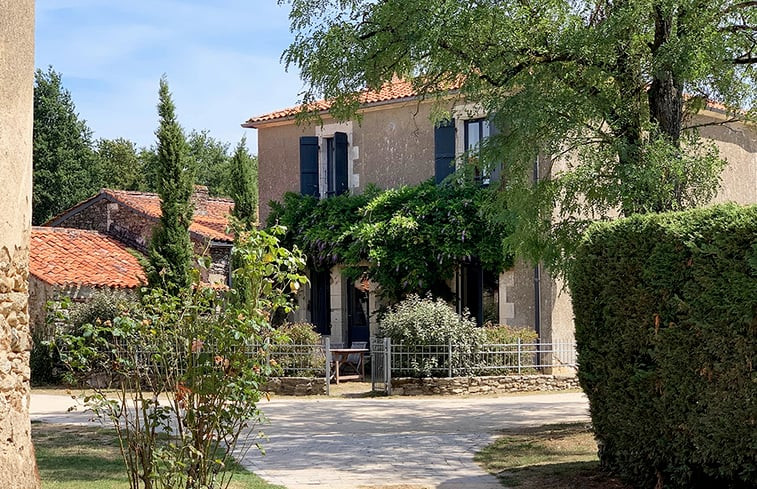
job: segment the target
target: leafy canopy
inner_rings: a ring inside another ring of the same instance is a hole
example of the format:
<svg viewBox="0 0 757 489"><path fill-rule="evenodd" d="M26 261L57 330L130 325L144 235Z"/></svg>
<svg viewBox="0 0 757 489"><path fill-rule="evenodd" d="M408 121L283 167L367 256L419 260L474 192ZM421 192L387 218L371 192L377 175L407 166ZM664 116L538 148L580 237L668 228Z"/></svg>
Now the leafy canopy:
<svg viewBox="0 0 757 489"><path fill-rule="evenodd" d="M70 92L63 87L60 73L49 67L47 71L37 70L35 74L34 100L33 147L33 224L42 224L58 213L91 196L98 188L99 172L92 146L92 133L85 121L79 118Z"/></svg>
<svg viewBox="0 0 757 489"><path fill-rule="evenodd" d="M557 0L538 2L515 0L279 0L291 5L291 26L296 38L282 56L288 65L298 67L307 87L302 98L305 105L322 96L333 101L331 114L340 119L355 117L358 106L357 94L366 87L376 89L396 75L412 79L417 92L436 98L442 118L452 96L477 104L492 116L501 132L482 148L481 166L504 161L506 178L501 198L519 217L512 241L523 255L556 265L569 253L577 234L588 222L619 212L623 215L679 209L709 201L716 189L723 164L713 146L704 145L695 131L698 120L691 117L711 98L727 104L729 121L737 107L742 118L754 117L757 10L753 2L740 0L599 0L584 2ZM540 177L551 177L550 182L533 185L534 159L541 154L556 157L541 164ZM564 156L561 167L551 165Z"/></svg>
<svg viewBox="0 0 757 489"><path fill-rule="evenodd" d="M492 192L459 177L439 186L430 180L416 186L406 186L384 191L371 187L362 195L341 195L322 200L291 193L285 195L282 203L273 202L268 224L280 223L289 230L284 241L289 245L295 244L303 250L314 268L327 269L337 264L345 265L347 274L356 278L363 273L381 285L381 295L395 302L412 293L445 293L437 288L443 280L452 279L457 265L477 261L487 270L498 273L512 265L512 256L504 242L511 228L491 218L483 209Z"/></svg>

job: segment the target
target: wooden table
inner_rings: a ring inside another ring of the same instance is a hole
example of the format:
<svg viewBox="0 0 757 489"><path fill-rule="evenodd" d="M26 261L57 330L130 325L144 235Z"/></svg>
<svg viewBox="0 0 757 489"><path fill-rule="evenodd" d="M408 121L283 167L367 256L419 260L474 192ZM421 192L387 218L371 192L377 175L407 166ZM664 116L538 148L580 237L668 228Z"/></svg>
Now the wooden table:
<svg viewBox="0 0 757 489"><path fill-rule="evenodd" d="M364 380L365 376L364 369L364 355L370 351L368 349L350 348L340 348L336 349L330 349L330 350L334 364L334 376L337 386L341 380L359 379ZM357 375L348 375L340 376L339 370L341 365L345 363L350 354L358 354L360 357L359 366L360 364L360 373Z"/></svg>

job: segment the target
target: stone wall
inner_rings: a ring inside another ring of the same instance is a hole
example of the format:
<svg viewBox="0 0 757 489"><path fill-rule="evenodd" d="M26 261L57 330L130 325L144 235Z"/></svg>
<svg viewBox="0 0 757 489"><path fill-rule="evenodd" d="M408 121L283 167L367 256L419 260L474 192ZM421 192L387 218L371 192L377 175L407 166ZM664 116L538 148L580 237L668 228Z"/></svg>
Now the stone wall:
<svg viewBox="0 0 757 489"><path fill-rule="evenodd" d="M392 379L391 395L456 395L479 394L497 394L518 392L554 391L580 388L577 376L539 375L507 375L509 376L485 377L426 378L402 378Z"/></svg>
<svg viewBox="0 0 757 489"><path fill-rule="evenodd" d="M109 235L128 246L136 249L143 253L147 251L147 246L152 236L152 232L156 222L150 218L134 211L129 208L118 203L111 202L106 199L102 199L77 212L56 224L57 227L66 227L98 231Z"/></svg>
<svg viewBox="0 0 757 489"><path fill-rule="evenodd" d="M278 377L269 379L263 390L276 394L283 395L294 395L298 396L317 395L327 395L327 385L324 377Z"/></svg>
<svg viewBox="0 0 757 489"><path fill-rule="evenodd" d="M37 489L39 485L29 420L30 380L29 360L30 348L27 281L31 220L33 97L34 69L34 0L0 0L0 102L0 171L2 187L0 191L0 487L7 489Z"/></svg>

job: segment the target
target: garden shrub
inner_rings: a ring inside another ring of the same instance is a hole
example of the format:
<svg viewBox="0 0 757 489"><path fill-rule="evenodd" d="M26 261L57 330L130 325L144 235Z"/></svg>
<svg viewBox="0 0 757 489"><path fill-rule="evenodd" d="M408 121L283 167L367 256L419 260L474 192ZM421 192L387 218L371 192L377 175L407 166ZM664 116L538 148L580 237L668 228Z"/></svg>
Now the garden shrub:
<svg viewBox="0 0 757 489"><path fill-rule="evenodd" d="M684 212L640 216L592 226L579 247L569 279L575 316L580 382L589 399L593 426L600 446L601 463L639 487L707 488L744 488L757 486L757 408L757 376L754 369L757 364L757 206L741 207L731 204Z"/></svg>
<svg viewBox="0 0 757 489"><path fill-rule="evenodd" d="M455 374L465 374L470 372L472 368L473 353L478 346L484 342L484 334L482 329L477 327L476 322L466 313L462 316L456 313L452 306L441 299L423 298L416 295L412 295L403 301L391 307L380 321L380 335L391 339L393 344L402 344L406 350L417 354L405 355L393 360L395 365L400 364L401 374L422 377L438 375L446 376L450 366L449 362L448 347L451 342L455 347L451 361Z"/></svg>
<svg viewBox="0 0 757 489"><path fill-rule="evenodd" d="M525 327L518 327L507 325L503 325L487 323L484 327L485 342L489 344L510 344L517 343L519 339L523 343L534 343L538 338L536 331Z"/></svg>
<svg viewBox="0 0 757 489"><path fill-rule="evenodd" d="M296 376L300 377L321 375L325 374L325 355L322 349L313 345L322 345L322 337L315 329L315 325L308 323L286 323L273 330L269 339L274 346L272 355L279 368L277 374L285 376Z"/></svg>

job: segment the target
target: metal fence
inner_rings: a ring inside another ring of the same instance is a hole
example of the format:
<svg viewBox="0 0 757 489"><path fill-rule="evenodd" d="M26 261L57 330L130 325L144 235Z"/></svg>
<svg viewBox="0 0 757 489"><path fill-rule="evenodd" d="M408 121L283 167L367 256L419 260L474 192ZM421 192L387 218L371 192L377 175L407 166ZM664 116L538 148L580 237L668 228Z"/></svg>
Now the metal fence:
<svg viewBox="0 0 757 489"><path fill-rule="evenodd" d="M447 377L472 376L495 376L513 374L538 374L560 368L576 370L577 366L575 345L574 341L538 342L523 342L519 339L516 343L506 344L458 345L452 343L432 345L407 345L394 343L388 338L374 338L371 342L371 368L373 389L387 391L391 388L391 378L396 377Z"/></svg>

